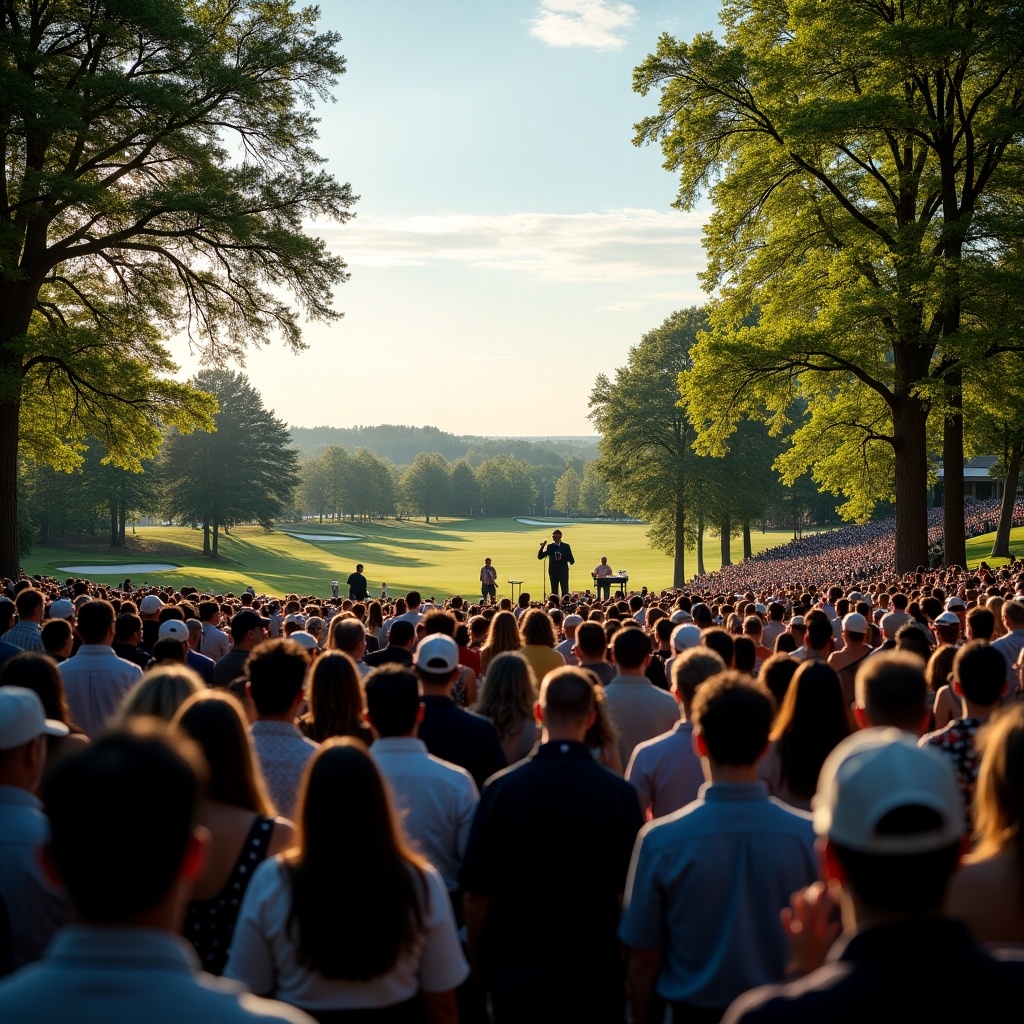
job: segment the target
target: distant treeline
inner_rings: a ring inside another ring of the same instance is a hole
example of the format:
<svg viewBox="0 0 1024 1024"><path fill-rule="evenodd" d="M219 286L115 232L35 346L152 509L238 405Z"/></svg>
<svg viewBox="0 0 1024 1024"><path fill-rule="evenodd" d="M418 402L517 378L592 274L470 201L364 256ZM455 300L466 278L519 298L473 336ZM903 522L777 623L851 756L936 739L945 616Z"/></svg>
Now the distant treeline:
<svg viewBox="0 0 1024 1024"><path fill-rule="evenodd" d="M290 427L292 438L302 460L322 455L326 448L333 445L343 447L352 455L362 447L400 467L410 466L420 452L437 452L450 462L465 458L475 466L496 455L508 455L532 465L559 464L574 456L586 463L598 458L597 437L564 437L530 440L453 434L431 427L384 424L376 426L341 428L325 426L312 428Z"/></svg>

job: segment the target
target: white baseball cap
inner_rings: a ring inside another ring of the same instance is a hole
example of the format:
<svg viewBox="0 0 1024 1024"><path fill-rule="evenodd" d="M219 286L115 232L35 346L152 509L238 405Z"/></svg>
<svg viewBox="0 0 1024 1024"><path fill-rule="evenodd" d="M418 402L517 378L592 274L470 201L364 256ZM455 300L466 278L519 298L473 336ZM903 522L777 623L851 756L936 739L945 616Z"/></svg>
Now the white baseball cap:
<svg viewBox="0 0 1024 1024"><path fill-rule="evenodd" d="M139 608L140 614L144 614L148 615L158 613L164 606L162 599L155 595L148 595L142 599Z"/></svg>
<svg viewBox="0 0 1024 1024"><path fill-rule="evenodd" d="M458 666L459 648L453 639L443 634L433 634L422 639L415 649L414 660L414 665L425 672L438 673L450 673Z"/></svg>
<svg viewBox="0 0 1024 1024"><path fill-rule="evenodd" d="M46 718L41 699L36 692L27 688L15 686L2 686L0 690L0 750L11 750L23 746L40 735L67 736L70 730L61 722Z"/></svg>
<svg viewBox="0 0 1024 1024"><path fill-rule="evenodd" d="M190 635L189 630L185 622L180 620L168 620L160 624L157 636L161 639L168 638L182 642L188 641Z"/></svg>

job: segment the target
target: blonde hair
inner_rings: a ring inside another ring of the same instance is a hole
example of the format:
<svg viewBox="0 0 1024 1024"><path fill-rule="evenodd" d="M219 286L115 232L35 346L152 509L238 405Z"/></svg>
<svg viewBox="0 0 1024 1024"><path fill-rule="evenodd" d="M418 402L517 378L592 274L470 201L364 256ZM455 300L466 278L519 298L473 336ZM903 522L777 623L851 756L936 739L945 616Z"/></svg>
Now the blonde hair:
<svg viewBox="0 0 1024 1024"><path fill-rule="evenodd" d="M976 742L981 758L974 798L975 836L978 855L989 856L1011 849L1019 883L1024 881L1024 735L1024 705L1018 703L1009 706L999 713L979 732ZM1024 901L1024 885L1020 895Z"/></svg>
<svg viewBox="0 0 1024 1024"><path fill-rule="evenodd" d="M538 695L538 688L533 668L524 656L516 652L505 652L498 655L489 663L483 686L482 696L476 712L492 721L498 733L500 739L504 740L521 728L524 720L533 718L534 705Z"/></svg>
<svg viewBox="0 0 1024 1024"><path fill-rule="evenodd" d="M140 681L129 690L111 724L119 729L136 717L155 717L169 723L175 716L180 707L194 694L201 692L206 688L197 673L186 666L161 664L146 672Z"/></svg>

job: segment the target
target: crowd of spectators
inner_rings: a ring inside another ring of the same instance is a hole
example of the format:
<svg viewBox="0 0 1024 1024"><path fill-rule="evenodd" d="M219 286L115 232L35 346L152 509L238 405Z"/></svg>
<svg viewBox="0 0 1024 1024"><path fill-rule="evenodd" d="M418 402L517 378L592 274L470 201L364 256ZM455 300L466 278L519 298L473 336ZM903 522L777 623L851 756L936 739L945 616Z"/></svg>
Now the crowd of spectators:
<svg viewBox="0 0 1024 1024"><path fill-rule="evenodd" d="M410 593L391 601L231 593L36 577L5 581L0 604L0 977L0 1020L61 1019L373 1022L675 1022L863 1019L884 995L886 1014L946 1021L1005 1012L1024 978L1024 703L1024 574L1019 567L926 569L900 577L891 570L892 524L874 524L806 538L674 589L598 599L593 593L479 602ZM920 983L945 962L957 965L955 984ZM992 508L973 508L968 532L990 528Z"/></svg>

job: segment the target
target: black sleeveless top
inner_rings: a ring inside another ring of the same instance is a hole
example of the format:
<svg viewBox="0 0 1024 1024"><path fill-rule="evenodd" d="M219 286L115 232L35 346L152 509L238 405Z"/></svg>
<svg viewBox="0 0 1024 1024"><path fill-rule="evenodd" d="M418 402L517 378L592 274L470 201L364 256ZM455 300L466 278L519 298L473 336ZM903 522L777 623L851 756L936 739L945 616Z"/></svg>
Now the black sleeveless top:
<svg viewBox="0 0 1024 1024"><path fill-rule="evenodd" d="M188 904L183 931L184 935L195 947L204 970L215 975L222 975L226 963L242 899L254 870L267 856L274 825L273 819L257 815L247 836L241 852L227 881L219 893L211 899L193 900Z"/></svg>

